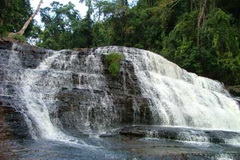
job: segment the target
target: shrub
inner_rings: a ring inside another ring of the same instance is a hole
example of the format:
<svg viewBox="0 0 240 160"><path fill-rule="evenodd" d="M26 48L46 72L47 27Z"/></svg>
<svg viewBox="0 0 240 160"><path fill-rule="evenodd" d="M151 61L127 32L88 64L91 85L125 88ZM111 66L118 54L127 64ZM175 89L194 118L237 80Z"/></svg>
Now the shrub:
<svg viewBox="0 0 240 160"><path fill-rule="evenodd" d="M108 71L110 72L111 76L116 77L118 74L119 76L120 70L120 62L123 60L124 56L120 53L113 52L111 53L107 55L106 54L106 59L108 66Z"/></svg>

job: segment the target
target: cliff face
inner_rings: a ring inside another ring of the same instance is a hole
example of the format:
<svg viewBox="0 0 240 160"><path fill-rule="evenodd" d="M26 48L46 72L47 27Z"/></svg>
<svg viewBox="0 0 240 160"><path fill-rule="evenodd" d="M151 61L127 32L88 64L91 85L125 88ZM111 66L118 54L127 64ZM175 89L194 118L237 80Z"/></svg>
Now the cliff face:
<svg viewBox="0 0 240 160"><path fill-rule="evenodd" d="M57 110L51 114L52 118L57 120L65 130L71 130L82 132L91 130L95 131L119 127L126 125L137 124L151 124L152 122L151 113L149 107L149 100L141 95L141 92L139 86L138 81L134 72L133 64L125 59L121 63L121 73L116 77L112 77L108 70L108 66L103 55L95 54L94 57L100 60L102 65L98 66L98 62L91 63L92 67L99 67L102 69L98 73L87 69L79 74L75 71L71 76L73 87L61 87L56 97L58 98L57 106ZM86 60L88 55L94 54L94 49L82 52L77 52L78 57L80 60ZM86 66L82 66L84 69Z"/></svg>
<svg viewBox="0 0 240 160"><path fill-rule="evenodd" d="M8 112L15 117L24 129L28 129L33 138L39 137L54 140L64 140L69 139L68 135L90 134L92 133L103 134L114 131L117 128L123 127L127 125L147 125L151 124L184 127L215 129L222 130L240 130L240 117L239 105L233 100L220 82L198 76L196 74L188 72L171 62L158 55L148 51L132 48L111 46L92 49L76 50L65 50L57 51L42 49L26 45L21 45L12 43L0 42L0 105L3 110L2 115L6 117ZM115 77L111 76L108 65L106 61L106 54L117 52L125 57L120 64L120 73Z"/></svg>
<svg viewBox="0 0 240 160"><path fill-rule="evenodd" d="M18 139L27 138L31 138L28 126L25 121L25 118L21 112L23 111L21 107L23 104L19 96L20 92L21 70L24 68L33 68L37 66L40 62L44 54L44 51L34 47L26 46L26 48L24 51L25 46L20 46L23 48L15 48L15 50L12 50L14 48L13 43L9 42L2 42L1 40L0 45L0 123L0 139L5 141L6 140L14 138ZM21 61L21 64L25 67L18 66L18 64L14 64L15 62L13 53L19 50L18 55L17 55ZM34 53L38 52L38 54Z"/></svg>
<svg viewBox="0 0 240 160"><path fill-rule="evenodd" d="M49 108L50 121L63 131L79 133L85 132L90 130L95 131L103 131L107 128L114 128L129 124L151 124L152 120L149 105L150 101L142 96L134 70L132 62L125 60L121 61L121 73L116 77L112 77L109 72L107 63L103 54L95 54L94 49L75 51L67 50L61 52L59 56L62 63L46 58L53 56L57 52L25 45L21 45L5 42L1 42L0 47L0 103L2 110L11 110L11 115L23 124L23 130L27 129L24 119L27 121L34 121L33 115L29 115L30 119L28 120L21 115L27 114L27 105L33 105L37 104L38 109L45 105ZM8 117L8 113L2 112L2 117ZM32 126L31 130L37 130L33 122ZM49 105L55 106L52 109ZM30 89L26 91L29 86Z"/></svg>

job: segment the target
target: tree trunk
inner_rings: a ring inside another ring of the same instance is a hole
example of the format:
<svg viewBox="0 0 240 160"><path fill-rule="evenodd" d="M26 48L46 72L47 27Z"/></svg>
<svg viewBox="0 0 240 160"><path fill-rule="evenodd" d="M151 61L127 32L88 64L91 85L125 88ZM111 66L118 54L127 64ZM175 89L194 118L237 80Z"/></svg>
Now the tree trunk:
<svg viewBox="0 0 240 160"><path fill-rule="evenodd" d="M0 20L0 25L2 25L3 24L3 20L1 18Z"/></svg>
<svg viewBox="0 0 240 160"><path fill-rule="evenodd" d="M15 33L11 32L10 34L9 32L9 37L11 37L15 35L22 35L26 32L25 31L33 19L37 14L39 12L40 8L41 5L43 0L40 0L38 5L37 8L25 23L20 31L19 31Z"/></svg>
<svg viewBox="0 0 240 160"><path fill-rule="evenodd" d="M206 15L207 5L207 1L209 0L205 0L201 6L200 4L200 9L198 18L197 27L198 31L197 40L197 46L200 46L200 30L203 24L204 24L204 20Z"/></svg>

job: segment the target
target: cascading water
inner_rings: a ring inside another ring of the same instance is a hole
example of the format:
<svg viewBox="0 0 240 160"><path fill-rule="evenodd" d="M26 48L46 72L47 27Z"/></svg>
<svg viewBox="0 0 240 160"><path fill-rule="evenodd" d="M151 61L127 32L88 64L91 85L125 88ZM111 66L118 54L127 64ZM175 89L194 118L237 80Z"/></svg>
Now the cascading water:
<svg viewBox="0 0 240 160"><path fill-rule="evenodd" d="M54 106L55 98L54 96L58 90L54 86L54 82L50 81L48 82L52 87L43 83L44 76L48 75L50 66L55 59L61 55L57 52L53 53L49 52L50 56L45 59L36 69L24 69L18 56L18 52L13 51L14 54L10 55L8 66L14 67L18 69L19 74L13 74L9 73L8 76L14 81L19 81L18 97L22 100L19 108L21 112L24 116L27 123L32 136L35 140L37 137L41 137L45 139L54 140L65 141L69 142L70 141L75 141L81 144L81 142L77 140L70 136L68 136L63 133L57 128L53 124L49 116L49 113ZM54 81L57 82L64 82L59 80ZM54 73L50 75L54 77Z"/></svg>
<svg viewBox="0 0 240 160"><path fill-rule="evenodd" d="M49 116L49 112L54 105L54 97L51 95L55 95L57 91L54 87L50 88L44 84L37 85L38 81L39 83L43 77L44 74L47 74L50 67L49 65L57 58L60 54L56 52L51 56L46 58L37 68L33 70L27 69L24 71L21 83L22 91L21 95L20 96L25 105L26 111L24 111L29 119L36 125L37 129L35 132L39 132L35 134L37 135L38 133L40 137L52 140L65 140L70 139L65 135L53 125Z"/></svg>
<svg viewBox="0 0 240 160"><path fill-rule="evenodd" d="M110 47L99 48L94 52L105 54L115 51L124 54L126 60L130 61L134 64L135 73L138 79L143 97L150 99L150 107L155 124L174 126L194 127L201 128L229 130L240 130L240 114L239 107L235 101L229 97L228 93L224 89L221 83L189 73L158 55L147 51L128 48ZM103 74L103 68L100 56L94 56L95 53L87 55L84 60L79 60L77 53L69 50L51 53L47 55L45 59L39 65L36 69L26 69L21 79L23 91L21 95L26 104L27 109L31 116L29 117L34 117L35 121L40 122L37 126L40 130L43 137L47 136L55 137L56 135L54 130L49 116L50 112L54 112L56 105L56 95L59 91L60 87L85 89L90 91L91 97L91 101L85 111L82 114L86 116L81 119L82 129L87 128L92 125L90 121L89 112L98 105L103 109L108 109L108 112L114 112L112 100L105 91L106 83ZM93 92L97 90L104 91L104 95L100 99L100 103L96 104L96 98ZM96 122L100 120L95 121L98 130L103 128L112 121L108 120L101 120L101 124ZM77 74L79 78L79 84L73 87L71 76L73 72ZM14 55L15 62L10 59L9 63L22 66ZM39 113L44 113L37 118L36 116ZM47 122L46 124L42 123L44 118ZM100 118L104 117L104 113ZM112 114L111 116L117 116Z"/></svg>
<svg viewBox="0 0 240 160"><path fill-rule="evenodd" d="M138 78L143 96L150 99L151 103L150 107L154 116L155 124L191 127L215 129L232 130L240 131L240 112L239 107L236 102L229 95L224 89L221 83L210 79L198 76L195 74L187 72L176 65L168 61L162 57L151 52L137 49L125 48L112 47L108 48L101 48L96 51L104 54L113 51L123 53L126 59L132 62L134 66L135 72Z"/></svg>
<svg viewBox="0 0 240 160"><path fill-rule="evenodd" d="M149 52L142 52L141 57L145 62L145 67L140 68L139 66L144 66L136 62L136 66L137 74L141 83L141 87L144 95L151 98L152 103L151 107L153 112L154 113L158 123L165 125L180 126L185 126L203 128L235 130L240 130L240 120L239 118L240 114L239 107L234 100L224 95L225 91L220 83L212 80L194 75L183 70L174 64L167 61L161 57ZM138 59L139 57L134 58Z"/></svg>
<svg viewBox="0 0 240 160"><path fill-rule="evenodd" d="M165 138L169 138L168 132L171 138L185 141L222 143L231 144L240 144L240 111L237 102L232 99L221 83L186 71L158 55L148 51L138 49L123 47L104 47L93 49L83 52L69 50L55 51L46 51L40 58L36 58L39 63L32 63L33 67L27 67L27 64L32 62L23 60L22 53L25 49L18 45L14 44L11 51L1 51L0 57L2 62L3 78L1 78L0 91L0 103L11 100L17 111L20 111L24 116L29 129L33 138L39 138L55 141L83 144L84 142L80 134L86 135L109 133L115 128L124 127L127 125L132 125L133 134L137 134L135 125L147 125L139 128L142 134L150 137ZM114 79L109 75L106 63L103 56L113 52L117 52L124 55L124 59L121 63L121 71L120 76ZM218 157L225 157L230 155L225 156L220 154Z"/></svg>
<svg viewBox="0 0 240 160"><path fill-rule="evenodd" d="M20 78L20 82L21 93L17 96L19 96L24 105L21 106L22 112L25 116L33 137L39 137L52 140L71 141L75 141L76 139L63 133L61 130L62 125L59 118L50 117L57 109L57 95L63 88L71 90L73 89L77 89L88 92L88 99L84 99L86 104L85 106L81 108L77 114L81 115L80 119L72 110L71 113L72 115L71 120L77 121L79 125L75 128L90 135L93 129L100 133L105 131L111 120L115 118L112 99L109 97L104 88L106 85L105 79L102 73L102 63L100 57L97 57L90 53L83 57L83 59L79 59L77 52L65 50L57 52L49 51L44 57L41 63L34 69L23 69L20 61L17 55L17 51L9 60L9 66L21 68ZM95 115L96 119L91 122L91 111L97 107L100 108L99 115ZM73 83L73 75L78 77L78 83ZM100 91L103 93L100 97L94 93L96 91ZM9 75L10 77L14 77L14 75Z"/></svg>

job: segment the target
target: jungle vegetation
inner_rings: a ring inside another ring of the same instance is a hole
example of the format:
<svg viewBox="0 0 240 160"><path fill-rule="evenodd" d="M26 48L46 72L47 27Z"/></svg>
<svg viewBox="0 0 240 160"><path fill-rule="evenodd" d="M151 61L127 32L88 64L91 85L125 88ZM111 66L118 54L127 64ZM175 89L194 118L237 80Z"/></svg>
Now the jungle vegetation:
<svg viewBox="0 0 240 160"><path fill-rule="evenodd" d="M64 5L58 2L52 2L51 7L41 8L40 13L43 26L40 26L35 23L31 23L24 35L27 38L31 37L37 39L36 45L40 47L49 48L57 50L67 48L96 47L110 45L116 45L140 48L155 52L163 56L189 71L221 81L228 85L233 85L240 84L240 0L136 0L134 5L127 0L80 0L79 3L85 3L88 8L86 16L82 17L76 7L71 3ZM0 5L5 7L0 7L0 33L2 37L9 32L16 32L20 29L23 22L26 21L33 11L32 11L28 0L17 1L13 0L2 0Z"/></svg>

